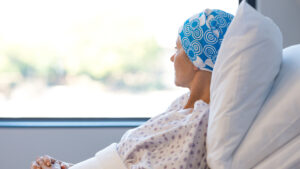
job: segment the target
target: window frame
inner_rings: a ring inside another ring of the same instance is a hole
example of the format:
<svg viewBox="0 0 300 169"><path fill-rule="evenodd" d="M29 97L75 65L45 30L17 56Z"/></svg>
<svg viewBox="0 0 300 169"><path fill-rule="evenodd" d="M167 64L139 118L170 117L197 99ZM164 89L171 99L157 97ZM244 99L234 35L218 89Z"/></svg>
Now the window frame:
<svg viewBox="0 0 300 169"><path fill-rule="evenodd" d="M246 0L253 8L257 9L256 2L256 0ZM241 1L243 0L239 0L239 3L243 2Z"/></svg>
<svg viewBox="0 0 300 169"><path fill-rule="evenodd" d="M106 128L127 127L136 127L150 119L148 118L0 118L0 128Z"/></svg>

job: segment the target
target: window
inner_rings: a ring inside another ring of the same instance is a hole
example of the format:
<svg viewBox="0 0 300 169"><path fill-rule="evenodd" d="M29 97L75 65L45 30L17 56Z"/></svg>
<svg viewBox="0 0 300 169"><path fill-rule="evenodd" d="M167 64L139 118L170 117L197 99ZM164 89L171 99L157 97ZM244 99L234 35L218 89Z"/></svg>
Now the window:
<svg viewBox="0 0 300 169"><path fill-rule="evenodd" d="M188 90L175 87L173 78L174 70L169 58L173 54L178 29L188 17L207 8L218 8L234 14L238 5L238 0L187 0L183 1L165 0L154 0L150 1L142 0L111 0L107 1L93 0L70 1L66 0L41 1L37 0L12 0L2 2L0 8L0 107L0 117L119 117L150 117L163 112L173 100Z"/></svg>

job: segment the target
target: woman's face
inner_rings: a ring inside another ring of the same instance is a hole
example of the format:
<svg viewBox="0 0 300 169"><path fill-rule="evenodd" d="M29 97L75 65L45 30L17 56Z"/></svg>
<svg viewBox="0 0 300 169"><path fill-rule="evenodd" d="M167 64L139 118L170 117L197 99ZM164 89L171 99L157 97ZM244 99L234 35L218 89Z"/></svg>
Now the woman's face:
<svg viewBox="0 0 300 169"><path fill-rule="evenodd" d="M170 59L174 64L175 74L175 84L178 86L184 87L188 87L189 88L191 83L198 68L194 66L192 62L190 61L183 48L180 41L179 36L176 41L176 48L175 46L176 51L175 54L172 55Z"/></svg>

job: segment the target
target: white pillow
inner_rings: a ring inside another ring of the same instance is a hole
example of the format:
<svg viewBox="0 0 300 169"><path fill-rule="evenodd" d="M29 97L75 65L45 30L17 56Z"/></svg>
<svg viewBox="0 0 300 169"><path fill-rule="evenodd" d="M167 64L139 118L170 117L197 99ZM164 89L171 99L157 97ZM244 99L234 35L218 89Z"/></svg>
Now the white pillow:
<svg viewBox="0 0 300 169"><path fill-rule="evenodd" d="M214 169L231 169L233 155L242 141L246 133L263 104L270 91L274 80L279 71L282 58L282 36L280 31L273 21L259 13L244 1L240 5L235 16L228 29L225 35L213 70L210 91L211 95L210 100L210 112L207 137L207 160L210 167Z"/></svg>
<svg viewBox="0 0 300 169"><path fill-rule="evenodd" d="M281 69L274 83L274 85L265 103L256 119L236 153L233 162L233 168L243 169L252 168L264 159L263 163L258 165L258 168L276 168L285 166L294 164L298 164L296 168L300 168L299 163L300 158L299 154L300 150L299 144L292 149L287 145L293 142L297 142L294 138L300 143L300 44L284 49L283 54L283 60Z"/></svg>

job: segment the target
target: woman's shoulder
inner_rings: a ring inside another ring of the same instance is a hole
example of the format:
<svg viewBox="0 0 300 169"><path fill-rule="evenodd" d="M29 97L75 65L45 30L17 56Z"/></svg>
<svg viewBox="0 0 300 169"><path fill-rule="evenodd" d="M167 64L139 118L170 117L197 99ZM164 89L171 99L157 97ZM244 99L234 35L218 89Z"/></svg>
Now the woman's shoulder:
<svg viewBox="0 0 300 169"><path fill-rule="evenodd" d="M167 109L167 111L173 110L175 109L179 109L183 108L186 103L187 103L190 93L191 92L186 92L188 93L185 93L181 95L171 102L171 103Z"/></svg>
<svg viewBox="0 0 300 169"><path fill-rule="evenodd" d="M200 112L208 110L208 112L210 108L210 104L200 99L201 100L197 100L194 105L194 111L196 112Z"/></svg>

